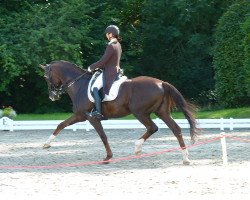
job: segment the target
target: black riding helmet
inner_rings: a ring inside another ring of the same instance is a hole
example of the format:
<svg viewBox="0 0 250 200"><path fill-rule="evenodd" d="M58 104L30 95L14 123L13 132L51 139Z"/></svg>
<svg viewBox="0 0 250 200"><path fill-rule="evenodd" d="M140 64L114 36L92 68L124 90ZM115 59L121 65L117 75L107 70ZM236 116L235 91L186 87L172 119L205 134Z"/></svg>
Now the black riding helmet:
<svg viewBox="0 0 250 200"><path fill-rule="evenodd" d="M107 27L105 31L105 35L107 33L112 33L114 37L115 36L119 36L119 34L120 32L118 27L114 25L111 25Z"/></svg>

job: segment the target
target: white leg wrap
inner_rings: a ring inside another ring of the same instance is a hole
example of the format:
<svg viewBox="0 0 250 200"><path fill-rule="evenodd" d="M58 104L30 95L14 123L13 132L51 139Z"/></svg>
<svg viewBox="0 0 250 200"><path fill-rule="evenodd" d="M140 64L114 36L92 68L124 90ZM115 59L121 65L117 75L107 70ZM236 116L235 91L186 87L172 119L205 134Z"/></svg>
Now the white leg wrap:
<svg viewBox="0 0 250 200"><path fill-rule="evenodd" d="M188 165L191 163L191 162L188 157L189 154L187 149L183 149L182 151L183 159L183 164Z"/></svg>
<svg viewBox="0 0 250 200"><path fill-rule="evenodd" d="M47 142L46 140L45 144L50 145L50 143L54 140L56 136L52 135L47 139Z"/></svg>
<svg viewBox="0 0 250 200"><path fill-rule="evenodd" d="M141 153L142 148L142 144L143 144L145 140L142 138L138 140L135 142L135 153L136 155L140 155Z"/></svg>

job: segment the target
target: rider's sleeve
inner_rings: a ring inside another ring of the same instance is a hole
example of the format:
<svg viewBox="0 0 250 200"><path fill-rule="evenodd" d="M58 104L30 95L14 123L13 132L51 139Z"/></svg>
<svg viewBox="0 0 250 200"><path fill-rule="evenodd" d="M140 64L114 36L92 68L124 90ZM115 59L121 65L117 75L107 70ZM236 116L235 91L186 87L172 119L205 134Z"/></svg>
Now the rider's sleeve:
<svg viewBox="0 0 250 200"><path fill-rule="evenodd" d="M93 64L88 67L92 70L93 70L97 68L104 68L106 63L108 62L112 55L114 51L113 47L112 45L108 45L106 49L104 54L100 60Z"/></svg>

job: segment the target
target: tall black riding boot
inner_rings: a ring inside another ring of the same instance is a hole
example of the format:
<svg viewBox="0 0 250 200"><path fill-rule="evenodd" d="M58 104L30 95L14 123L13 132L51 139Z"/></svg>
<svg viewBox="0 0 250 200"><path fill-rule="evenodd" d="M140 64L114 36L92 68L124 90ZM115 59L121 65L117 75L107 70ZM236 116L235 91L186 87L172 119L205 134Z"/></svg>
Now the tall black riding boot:
<svg viewBox="0 0 250 200"><path fill-rule="evenodd" d="M99 120L103 119L103 115L101 113L101 99L98 92L98 88L94 87L96 88L93 88L93 95L95 102L95 106L96 110L90 113L87 114L91 117L101 119Z"/></svg>

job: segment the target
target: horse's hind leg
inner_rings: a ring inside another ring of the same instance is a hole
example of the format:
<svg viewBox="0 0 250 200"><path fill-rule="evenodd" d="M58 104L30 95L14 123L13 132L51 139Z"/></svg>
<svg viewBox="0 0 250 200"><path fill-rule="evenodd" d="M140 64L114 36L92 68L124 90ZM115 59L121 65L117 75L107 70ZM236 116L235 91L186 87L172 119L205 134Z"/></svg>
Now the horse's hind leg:
<svg viewBox="0 0 250 200"><path fill-rule="evenodd" d="M154 133L157 131L158 131L158 127L156 125L151 119L149 115L135 115L138 120L145 126L147 130L144 134L144 135L141 136L140 139L135 142L135 153L136 155L140 155L141 153L142 145L145 141L146 140Z"/></svg>
<svg viewBox="0 0 250 200"><path fill-rule="evenodd" d="M168 127L169 127L176 137L178 141L180 146L182 149L183 160L183 164L189 165L191 162L188 157L188 152L187 150L182 136L181 129L177 123L173 120L169 113L160 111L155 114L164 121Z"/></svg>

